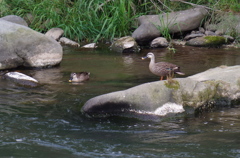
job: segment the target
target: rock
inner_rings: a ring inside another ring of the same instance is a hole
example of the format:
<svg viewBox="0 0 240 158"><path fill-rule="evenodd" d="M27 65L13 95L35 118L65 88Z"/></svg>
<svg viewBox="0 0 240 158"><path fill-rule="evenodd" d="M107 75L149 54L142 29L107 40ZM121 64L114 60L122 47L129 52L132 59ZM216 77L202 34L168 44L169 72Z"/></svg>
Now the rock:
<svg viewBox="0 0 240 158"><path fill-rule="evenodd" d="M157 37L161 36L161 34L159 30L154 24L150 23L144 23L142 24L133 32L132 37L136 40L139 45L148 45L150 41Z"/></svg>
<svg viewBox="0 0 240 158"><path fill-rule="evenodd" d="M157 38L156 38L152 41L150 45L152 48L163 47L168 47L169 46L169 42L165 39L167 38L159 37Z"/></svg>
<svg viewBox="0 0 240 158"><path fill-rule="evenodd" d="M61 44L73 46L78 47L80 47L80 44L65 37L61 37L59 41Z"/></svg>
<svg viewBox="0 0 240 158"><path fill-rule="evenodd" d="M185 46L186 42L187 41L173 39L172 38L171 43L174 45L180 45Z"/></svg>
<svg viewBox="0 0 240 158"><path fill-rule="evenodd" d="M5 16L1 18L0 19L8 21L14 23L28 27L28 25L26 21L22 18L18 16L14 15L7 15L9 16Z"/></svg>
<svg viewBox="0 0 240 158"><path fill-rule="evenodd" d="M227 35L223 35L224 38L226 39L227 43L232 42L236 39L231 36Z"/></svg>
<svg viewBox="0 0 240 158"><path fill-rule="evenodd" d="M111 46L110 47L111 50L122 53L125 52L139 52L140 49L139 49L138 45L134 39L135 38L129 37L131 36L128 36L120 38L113 42Z"/></svg>
<svg viewBox="0 0 240 158"><path fill-rule="evenodd" d="M5 74L4 77L5 78L12 81L17 84L21 86L30 87L37 87L39 84L39 82L35 79L22 73L16 72L9 72Z"/></svg>
<svg viewBox="0 0 240 158"><path fill-rule="evenodd" d="M53 28L49 30L45 33L46 36L51 37L55 40L58 41L63 34L65 32L60 28Z"/></svg>
<svg viewBox="0 0 240 158"><path fill-rule="evenodd" d="M81 47L83 48L97 48L97 47L96 43L92 43L88 44L85 45Z"/></svg>
<svg viewBox="0 0 240 158"><path fill-rule="evenodd" d="M168 13L160 15L149 15L139 16L138 21L140 26L133 32L132 37L136 40L138 44L144 44L149 42L155 38L160 36L161 34L161 30L168 29L170 34L171 33L177 33L186 31L190 31L199 27L202 21L207 14L207 11L203 8L193 8L195 9L191 9L183 11Z"/></svg>
<svg viewBox="0 0 240 158"><path fill-rule="evenodd" d="M206 30L205 33L205 35L210 36L215 36L216 34L212 31L210 31Z"/></svg>
<svg viewBox="0 0 240 158"><path fill-rule="evenodd" d="M202 36L204 37L199 37L191 39L190 40L186 42L186 45L192 46L205 47L217 47L222 45L226 43L226 39L224 37L220 36Z"/></svg>
<svg viewBox="0 0 240 158"><path fill-rule="evenodd" d="M215 31L215 34L218 36L222 36L223 35L223 31L219 30Z"/></svg>
<svg viewBox="0 0 240 158"><path fill-rule="evenodd" d="M191 34L184 37L184 40L189 40L197 37L201 37L205 35L201 33L202 34Z"/></svg>
<svg viewBox="0 0 240 158"><path fill-rule="evenodd" d="M240 102L240 72L240 66L234 66L230 67L222 66L185 78L176 79L169 81L159 81L147 83L125 90L97 96L87 101L82 108L82 112L89 116L96 117L105 117L113 115L117 115L130 117L134 117L141 113L157 115L163 116L169 114L180 113L189 114L193 114L197 112L201 112L204 110L208 110L215 106L229 106ZM166 105L172 104L177 106L179 110L167 110ZM185 108L181 111L181 106Z"/></svg>
<svg viewBox="0 0 240 158"><path fill-rule="evenodd" d="M199 27L199 32L203 34L205 33L205 29L203 27Z"/></svg>
<svg viewBox="0 0 240 158"><path fill-rule="evenodd" d="M47 67L56 65L60 63L62 59L63 54L61 45L51 38L48 37L29 28L21 25L16 24L0 19L0 56L1 54L0 63L0 70L4 69L8 69L15 68L19 66L32 67Z"/></svg>

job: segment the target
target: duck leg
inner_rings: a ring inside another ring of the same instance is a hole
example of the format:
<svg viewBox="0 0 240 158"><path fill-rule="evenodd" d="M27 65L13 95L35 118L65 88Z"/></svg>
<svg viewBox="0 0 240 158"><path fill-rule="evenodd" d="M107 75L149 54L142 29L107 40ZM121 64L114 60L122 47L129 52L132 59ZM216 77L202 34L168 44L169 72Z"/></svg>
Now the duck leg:
<svg viewBox="0 0 240 158"><path fill-rule="evenodd" d="M162 77L161 75L160 80L163 80L163 76Z"/></svg>

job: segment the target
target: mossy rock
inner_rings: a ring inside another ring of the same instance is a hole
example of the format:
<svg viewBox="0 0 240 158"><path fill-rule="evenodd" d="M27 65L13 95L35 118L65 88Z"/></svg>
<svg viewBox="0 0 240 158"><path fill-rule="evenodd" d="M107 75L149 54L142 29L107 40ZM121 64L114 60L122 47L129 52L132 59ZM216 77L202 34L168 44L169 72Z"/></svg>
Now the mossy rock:
<svg viewBox="0 0 240 158"><path fill-rule="evenodd" d="M202 37L198 37L190 40L186 42L186 45L192 46L205 47L218 47L224 44L226 44L226 42L227 42L225 38L221 36L206 36Z"/></svg>

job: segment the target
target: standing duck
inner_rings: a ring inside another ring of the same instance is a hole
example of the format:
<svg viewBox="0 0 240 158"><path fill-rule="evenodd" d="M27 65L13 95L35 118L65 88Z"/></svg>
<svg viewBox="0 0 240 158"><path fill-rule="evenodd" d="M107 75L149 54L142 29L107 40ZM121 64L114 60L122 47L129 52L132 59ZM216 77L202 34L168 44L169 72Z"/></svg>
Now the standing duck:
<svg viewBox="0 0 240 158"><path fill-rule="evenodd" d="M185 75L184 73L180 71L180 67L174 64L166 62L159 62L155 63L155 57L153 53L151 52L150 52L146 55L148 56L142 57L142 61L143 60L147 58L148 58L152 59L150 61L149 68L152 73L158 76L160 76L160 80L164 80L163 79L166 75L167 79L168 79L168 78L173 76L173 74L176 74Z"/></svg>
<svg viewBox="0 0 240 158"><path fill-rule="evenodd" d="M90 75L90 72L81 72L77 73L71 73L70 77L69 82L82 82L88 80Z"/></svg>

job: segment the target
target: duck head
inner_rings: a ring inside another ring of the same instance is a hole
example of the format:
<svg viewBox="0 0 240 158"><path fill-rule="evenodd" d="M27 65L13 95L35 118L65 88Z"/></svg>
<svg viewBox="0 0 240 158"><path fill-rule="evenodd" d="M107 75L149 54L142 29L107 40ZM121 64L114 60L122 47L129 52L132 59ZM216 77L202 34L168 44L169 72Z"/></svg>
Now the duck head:
<svg viewBox="0 0 240 158"><path fill-rule="evenodd" d="M144 57L142 57L142 61L143 60L147 58L151 58L150 59L154 58L154 54L151 52L150 52Z"/></svg>

